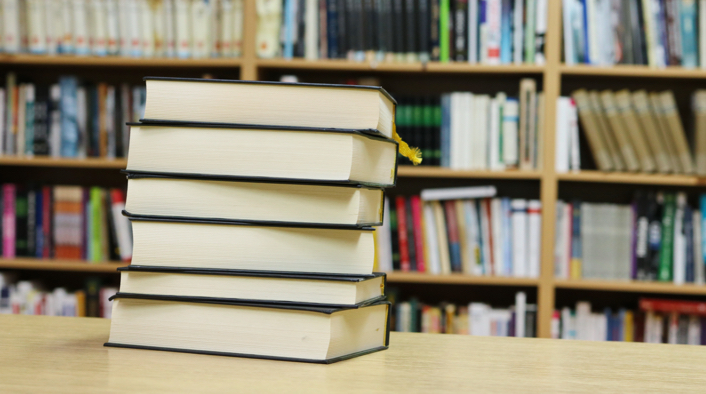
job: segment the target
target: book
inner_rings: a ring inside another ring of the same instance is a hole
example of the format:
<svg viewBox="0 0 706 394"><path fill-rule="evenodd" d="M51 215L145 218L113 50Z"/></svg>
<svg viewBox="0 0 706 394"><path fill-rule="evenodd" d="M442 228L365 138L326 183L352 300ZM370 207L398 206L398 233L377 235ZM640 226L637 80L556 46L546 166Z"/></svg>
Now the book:
<svg viewBox="0 0 706 394"><path fill-rule="evenodd" d="M134 243L132 261L134 265L246 270L371 275L375 252L372 228L350 229L320 226L316 227L286 227L252 222L238 223L231 221L200 220L180 221L146 216L142 217L131 217ZM215 247L204 248L207 242Z"/></svg>
<svg viewBox="0 0 706 394"><path fill-rule="evenodd" d="M177 269L137 266L128 266L119 269L121 276L120 293L136 295L164 295L172 297L191 297L203 300L220 299L232 301L270 303L304 303L332 307L350 307L366 305L384 299L385 274L377 273L372 276L330 276L277 273L261 273L245 271ZM275 287L277 292L269 291Z"/></svg>
<svg viewBox="0 0 706 394"><path fill-rule="evenodd" d="M356 185L350 187L260 182L244 182L222 181L206 178L191 179L145 174L134 175L128 173L128 186L129 192L125 209L132 215L154 215L162 217L207 218L222 220L258 221L321 224L348 226L376 226L382 224L382 211L383 193L382 189L361 187ZM205 204L194 204L195 201L208 202Z"/></svg>
<svg viewBox="0 0 706 394"><path fill-rule="evenodd" d="M358 132L334 132L299 129L274 129L215 127L198 124L173 124L142 123L131 126L131 143L127 169L132 171L198 175L203 174L224 177L266 177L272 179L292 179L346 183L357 182L368 184L391 185L395 183L396 167L395 161L397 146L393 141L377 138ZM210 152L210 160L202 160L201 152ZM289 151L286 160L282 162L280 152ZM193 140L194 132L199 135L198 141ZM347 149L351 155L342 155ZM222 148L214 151L213 146L218 146ZM297 150L291 150L291 146L298 146ZM186 160L190 154L192 159ZM230 162L227 166L221 164Z"/></svg>
<svg viewBox="0 0 706 394"><path fill-rule="evenodd" d="M389 328L388 313L390 303L380 303L355 309L323 308L301 305L276 305L253 304L219 301L207 303L186 299L177 301L166 297L132 298L119 293L114 297L113 317L111 323L111 334L106 346L152 349L216 355L224 355L325 363L329 363L387 348ZM298 333L297 337L319 332L317 343L297 344L292 335L283 335L280 327L287 327L290 333ZM214 329L225 319L230 330L226 333ZM190 345L185 338L201 338L198 346ZM246 320L250 326L257 322L257 330L243 329ZM344 318L351 324L335 324ZM145 309L150 310L149 315L138 312ZM173 333L168 336L162 334L168 329ZM193 324L183 324L189 320ZM348 339L340 341L335 338Z"/></svg>

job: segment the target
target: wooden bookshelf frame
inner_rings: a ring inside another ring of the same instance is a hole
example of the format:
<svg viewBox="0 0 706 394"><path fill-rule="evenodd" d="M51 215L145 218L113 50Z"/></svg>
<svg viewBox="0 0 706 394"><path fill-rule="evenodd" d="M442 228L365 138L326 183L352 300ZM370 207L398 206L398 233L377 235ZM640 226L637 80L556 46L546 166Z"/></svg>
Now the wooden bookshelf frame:
<svg viewBox="0 0 706 394"><path fill-rule="evenodd" d="M544 116L546 120L541 142L544 155L541 171L457 171L444 168L401 166L397 174L407 182L418 182L422 186L425 179L485 180L520 181L538 181L542 207L541 276L537 279L493 277L478 277L466 275L434 275L415 273L389 273L388 283L439 284L477 286L501 286L513 288L536 288L538 305L538 335L545 338L550 337L551 318L555 307L555 297L558 290L590 290L595 291L706 296L706 286L690 285L678 286L668 283L629 282L581 280L570 281L554 279L554 257L555 211L559 185L565 183L624 184L693 187L706 187L706 179L697 176L623 173L605 173L594 171L558 174L554 169L555 125L555 102L561 91L562 78L577 76L591 78L642 78L648 81L653 78L706 79L706 70L671 67L660 69L638 66L621 65L610 67L599 67L583 65L567 66L561 63L561 5L559 1L548 7L548 28L546 36L546 65L474 65L463 63L397 63L351 62L342 60L260 59L256 56L255 43L256 23L255 0L244 0L244 39L242 57L226 59L149 59L137 58L18 55L0 55L0 64L10 69L13 65L30 66L22 72L29 73L57 66L89 67L94 74L117 67L135 70L165 69L176 70L223 69L238 70L242 80L256 80L265 72L274 70L294 73L305 69L311 76L312 72L371 74L410 76L433 75L463 79L482 78L487 75L506 75L513 78L523 75L540 78L546 102ZM126 159L76 159L36 157L32 158L0 156L0 171L20 171L28 167L66 168L78 171L85 169L102 169L109 171L125 168ZM0 269L7 269L115 273L115 269L126 263L105 263L93 264L72 260L40 260L25 258L0 259Z"/></svg>

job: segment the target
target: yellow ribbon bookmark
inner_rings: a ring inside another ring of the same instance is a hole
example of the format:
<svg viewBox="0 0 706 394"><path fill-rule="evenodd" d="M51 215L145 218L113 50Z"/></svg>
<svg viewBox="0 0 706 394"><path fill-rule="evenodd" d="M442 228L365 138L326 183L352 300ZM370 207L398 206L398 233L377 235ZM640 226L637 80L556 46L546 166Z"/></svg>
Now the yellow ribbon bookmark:
<svg viewBox="0 0 706 394"><path fill-rule="evenodd" d="M399 153L403 156L407 158L415 165L419 165L422 161L422 154L419 148L411 147L405 142L401 138L398 134L396 130L396 123L393 129L393 133L392 137L399 145Z"/></svg>

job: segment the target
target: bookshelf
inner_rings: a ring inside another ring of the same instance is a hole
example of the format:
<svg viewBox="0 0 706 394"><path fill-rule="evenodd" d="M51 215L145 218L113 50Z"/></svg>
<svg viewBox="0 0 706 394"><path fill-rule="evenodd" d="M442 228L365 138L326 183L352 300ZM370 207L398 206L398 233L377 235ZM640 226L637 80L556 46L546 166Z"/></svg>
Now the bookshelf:
<svg viewBox="0 0 706 394"><path fill-rule="evenodd" d="M243 56L236 59L146 59L19 55L0 55L0 68L38 74L56 67L77 67L71 72L80 74L83 70L93 75L107 75L116 69L136 79L154 72L167 72L175 76L188 76L214 71L226 71L245 80L266 80L268 75L306 73L306 82L327 82L332 77L373 75L405 82L422 80L418 86L422 89L432 86L435 78L450 81L486 85L527 76L536 79L545 96L545 127L542 131L542 148L544 153L555 152L555 100L562 92L564 78L578 79L606 85L623 77L646 85L658 78L677 82L706 80L706 70L671 67L656 69L643 66L629 66L599 67L582 65L566 66L561 62L561 10L559 2L548 8L548 28L546 36L546 65L493 66L458 63L395 63L353 62L341 60L259 59L255 53L256 12L254 0L245 0ZM477 277L459 274L439 275L394 272L388 275L388 283L414 285L422 300L425 285L490 286L514 292L516 288L530 288L536 290L538 310L538 336L546 338L550 336L550 327L557 291L588 290L609 293L640 293L706 296L706 286L688 285L678 286L664 283L581 280L555 280L554 275L555 210L560 188L568 184L582 183L605 192L619 185L638 186L702 188L706 185L706 178L683 175L608 173L593 171L557 174L554 169L554 153L544 155L540 171L458 171L445 168L400 166L398 170L399 184L423 188L430 179L437 183L450 182L457 186L472 182L509 182L519 188L537 185L542 206L541 274L539 278ZM125 168L126 159L65 159L10 157L0 157L0 182L49 177L65 183L69 179L83 179L84 175L92 181L110 176L109 182L123 181L117 170ZM42 260L20 258L9 260L0 258L0 269L60 271L79 273L113 273L122 263L93 264L72 260ZM32 66L21 69L17 66Z"/></svg>

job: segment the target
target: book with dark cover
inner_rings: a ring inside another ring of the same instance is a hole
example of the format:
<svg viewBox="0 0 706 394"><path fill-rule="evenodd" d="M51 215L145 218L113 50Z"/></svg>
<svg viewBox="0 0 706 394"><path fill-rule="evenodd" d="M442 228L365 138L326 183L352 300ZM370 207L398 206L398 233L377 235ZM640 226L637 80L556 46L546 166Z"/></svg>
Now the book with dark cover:
<svg viewBox="0 0 706 394"><path fill-rule="evenodd" d="M426 148L425 147L424 131L422 98L415 98L413 101L412 111L411 126L412 126L411 135L414 142L412 145L418 147L423 153Z"/></svg>
<svg viewBox="0 0 706 394"><path fill-rule="evenodd" d="M636 243L634 253L636 261L636 272L635 279L640 280L652 280L651 271L651 266L649 258L649 238L650 216L649 218L650 201L647 193L643 191L639 190L635 196L636 213L635 218L635 233Z"/></svg>
<svg viewBox="0 0 706 394"><path fill-rule="evenodd" d="M98 278L88 278L85 283L86 301L86 317L101 317L100 310L100 296L101 280Z"/></svg>
<svg viewBox="0 0 706 394"><path fill-rule="evenodd" d="M427 158L423 161L422 165L432 166L436 164L435 154L434 150L436 131L435 133L434 116L434 109L433 100L428 97L424 99L422 109L422 130L423 138L422 149L422 157Z"/></svg>
<svg viewBox="0 0 706 394"><path fill-rule="evenodd" d="M398 233L398 225L396 203L392 200L389 205L390 229L391 240L392 258L393 270L397 271L401 271L400 257L399 240Z"/></svg>
<svg viewBox="0 0 706 394"><path fill-rule="evenodd" d="M100 157L100 116L98 85L88 85L86 88L87 112L87 146L86 144L87 150L86 155L93 157Z"/></svg>
<svg viewBox="0 0 706 394"><path fill-rule="evenodd" d="M441 104L439 99L433 99L433 135L433 163L438 166L441 165L442 155L441 157L442 135L441 131L442 123L442 111Z"/></svg>
<svg viewBox="0 0 706 394"><path fill-rule="evenodd" d="M633 43L633 64L642 65L647 64L645 29L643 15L642 2L639 0L629 0L630 4L630 33Z"/></svg>
<svg viewBox="0 0 706 394"><path fill-rule="evenodd" d="M52 231L53 215L52 206L53 208L52 193L52 186L44 186L42 189L42 228L42 249L40 257L43 258L52 258L53 249L53 235Z"/></svg>
<svg viewBox="0 0 706 394"><path fill-rule="evenodd" d="M431 41L430 34L431 33L430 26L430 6L431 0L417 0L417 33L418 55L420 61L424 63L430 60L430 42Z"/></svg>
<svg viewBox="0 0 706 394"><path fill-rule="evenodd" d="M686 203L684 210L684 215L683 232L686 239L686 276L685 281L692 284L695 280L695 266L694 245L693 228L694 230L693 215L693 209Z"/></svg>
<svg viewBox="0 0 706 394"><path fill-rule="evenodd" d="M429 0L430 2L429 8L430 20L429 40L430 60L433 61L439 61L440 59L440 1L442 0Z"/></svg>
<svg viewBox="0 0 706 394"><path fill-rule="evenodd" d="M418 34L419 26L417 26L417 18L416 5L415 7L416 0L405 0L404 9L405 7L404 21L405 27L404 52L407 57L408 55L408 61L410 56L416 56L419 51L418 40Z"/></svg>
<svg viewBox="0 0 706 394"><path fill-rule="evenodd" d="M661 43L664 50L663 53L664 58L660 60L656 60L659 65L661 60L665 65L669 65L670 44L668 36L667 25L667 19L665 5L665 0L660 0L654 4L658 4L658 16L656 20L657 32L657 42Z"/></svg>
<svg viewBox="0 0 706 394"><path fill-rule="evenodd" d="M347 24L349 16L346 7L346 0L333 0L337 2L336 7L337 23L338 31L337 29L338 54L338 58L346 58L349 47L349 41L348 26Z"/></svg>
<svg viewBox="0 0 706 394"><path fill-rule="evenodd" d="M635 64L634 55L632 27L632 22L631 22L633 2L629 0L622 2L614 2L613 5L619 7L620 15L620 22L617 27L619 40L622 45L622 56L620 59L620 63L625 64Z"/></svg>
<svg viewBox="0 0 706 394"><path fill-rule="evenodd" d="M456 0L454 1L453 34L452 33L453 46L452 44L454 54L453 59L457 61L464 61L468 60L468 44L467 40L468 36L468 0Z"/></svg>
<svg viewBox="0 0 706 394"><path fill-rule="evenodd" d="M445 221L447 227L449 254L452 272L462 272L462 267L460 245L458 226L455 203L453 200L444 201L444 207Z"/></svg>
<svg viewBox="0 0 706 394"><path fill-rule="evenodd" d="M404 53L405 47L405 36L406 32L405 27L405 23L404 0L392 0L392 22L394 27L392 36L394 41L393 52L397 55Z"/></svg>
<svg viewBox="0 0 706 394"><path fill-rule="evenodd" d="M29 256L27 234L28 236L28 190L22 186L18 186L16 190L15 203L15 255L19 257L24 257Z"/></svg>
<svg viewBox="0 0 706 394"><path fill-rule="evenodd" d="M681 65L681 39L680 18L678 6L677 2L681 0L662 0L662 3L664 11L664 18L665 22L668 47L667 56L668 60L667 65Z"/></svg>
<svg viewBox="0 0 706 394"><path fill-rule="evenodd" d="M333 59L340 57L339 50L339 28L338 21L339 23L338 8L338 0L326 0L327 4L326 8L327 14L327 43L328 47L327 50L328 58Z"/></svg>
<svg viewBox="0 0 706 394"><path fill-rule="evenodd" d="M26 220L27 218L26 227L26 256L33 257L36 253L36 217L37 213L36 198L37 193L34 188L30 188L27 193L27 213Z"/></svg>
<svg viewBox="0 0 706 394"><path fill-rule="evenodd" d="M671 281L673 278L673 252L674 230L674 223L676 207L676 195L673 193L664 193L664 207L662 217L661 248L660 253L659 275L658 278L661 281Z"/></svg>
<svg viewBox="0 0 706 394"><path fill-rule="evenodd" d="M455 29L456 7L456 0L442 0L444 1L448 1L449 6L448 13L448 18L447 33L449 38L448 47L448 59L452 60L456 58L455 33Z"/></svg>
<svg viewBox="0 0 706 394"><path fill-rule="evenodd" d="M108 256L111 261L121 261L120 251L115 226L115 219L113 214L111 197L111 193L105 193L105 204L106 210L105 214L107 221L108 238L107 236L108 244Z"/></svg>
<svg viewBox="0 0 706 394"><path fill-rule="evenodd" d="M382 277L382 287L380 296L354 304L304 303L307 305L330 308L358 308L386 300L384 290L386 286L386 274L381 272L375 272L370 275L338 275L303 273L297 272L255 271L229 269L206 269L171 267L141 266L130 265L129 266L116 268L118 272L141 272L169 274L211 275L242 277L310 280L334 282L361 282ZM225 298L202 297L168 296L162 296L177 299L192 298L206 301L211 300L222 300L233 302L264 304L286 304L303 305L299 302ZM121 296L127 294L137 297L143 295L132 293L120 292Z"/></svg>
<svg viewBox="0 0 706 394"><path fill-rule="evenodd" d="M373 55L376 49L376 39L379 34L378 30L377 15L374 2L373 0L364 0L363 3L362 26L363 42L363 49L366 53L366 56Z"/></svg>
<svg viewBox="0 0 706 394"><path fill-rule="evenodd" d="M375 49L380 57L378 60L383 60L385 53L389 52L390 48L388 45L389 38L388 37L391 3L388 1L383 1L377 0L374 5L375 9L375 21L376 25L374 37L374 41Z"/></svg>
<svg viewBox="0 0 706 394"><path fill-rule="evenodd" d="M304 57L305 47L305 34L306 28L305 24L306 6L306 0L294 0L298 2L297 11L295 18L295 23L297 27L295 29L297 36L295 39L294 48L294 57Z"/></svg>
<svg viewBox="0 0 706 394"><path fill-rule="evenodd" d="M348 56L349 60L355 60L360 61L365 48L364 37L365 26L363 24L363 5L361 0L349 0L347 4L347 8L350 18L347 33L349 34L350 46L348 49Z"/></svg>
<svg viewBox="0 0 706 394"><path fill-rule="evenodd" d="M660 262L660 254L662 247L662 219L663 203L661 199L658 199L654 192L649 192L647 198L647 208L646 213L648 221L647 254L647 258L645 276L645 280L657 280Z"/></svg>
<svg viewBox="0 0 706 394"><path fill-rule="evenodd" d="M390 303L382 301L371 305L366 306L386 305L388 310L387 315L386 329L384 345L376 348L366 350L351 354L324 360L316 360L269 356L246 354L206 351L158 347L124 344L108 342L103 346L112 347L118 347L167 351L200 354L215 355L288 361L328 364L387 349L389 345L390 321ZM320 313L329 315L334 313L353 308L325 308L301 304L268 304L258 303L236 302L221 300L211 300L207 301L195 299L175 299L170 297L152 296L146 297L118 293L114 296L110 298L111 300L124 298L145 299L173 302L177 301L182 302L212 304L236 306L256 308L270 308L284 310Z"/></svg>
<svg viewBox="0 0 706 394"><path fill-rule="evenodd" d="M401 196L397 196L395 200L396 204L397 220L397 235L399 239L400 265L401 271L408 272L411 270L409 241L408 236L408 219L406 201L405 197Z"/></svg>
<svg viewBox="0 0 706 394"><path fill-rule="evenodd" d="M34 107L34 113L35 117L34 122L34 132L33 151L35 155L49 155L49 135L48 100L49 100L47 88L42 86L37 86L36 91L36 97Z"/></svg>
<svg viewBox="0 0 706 394"><path fill-rule="evenodd" d="M43 201L44 195L42 188L38 188L35 192L35 210L34 233L34 248L29 251L35 258L42 258L42 255L44 246L44 232L43 227L44 205Z"/></svg>

